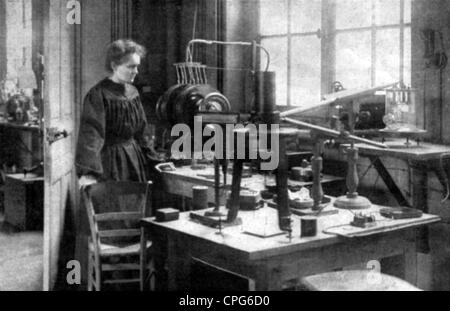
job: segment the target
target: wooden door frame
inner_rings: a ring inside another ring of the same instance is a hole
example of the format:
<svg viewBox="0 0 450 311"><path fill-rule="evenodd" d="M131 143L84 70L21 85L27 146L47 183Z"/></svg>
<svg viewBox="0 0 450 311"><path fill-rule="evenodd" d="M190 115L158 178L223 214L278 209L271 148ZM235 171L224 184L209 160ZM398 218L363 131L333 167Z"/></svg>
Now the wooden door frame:
<svg viewBox="0 0 450 311"><path fill-rule="evenodd" d="M50 103L55 100L51 95L49 91L49 74L51 61L49 50L55 48L55 42L50 41L52 37L50 28L52 24L56 24L61 25L64 12L62 8L63 4L59 2L52 2L49 0L45 0L43 13L44 37L45 77L44 84L45 88L43 105L44 109L45 121L44 126L48 127L51 122ZM73 32L69 39L61 42L60 47L64 44L69 44L69 54L72 59L73 56L73 67L69 70L74 70L73 93L73 101L74 127L69 135L76 135L78 121L79 119L79 107L78 103L81 95L80 85L81 71L80 61L81 57L81 50L79 25L72 25L74 28ZM44 174L46 183L44 189L44 239L52 239L50 230L50 226L60 215L54 215L50 213L50 201L51 177L50 175L52 167L49 145L46 140L47 130L45 127L43 140L44 148ZM50 241L44 240L43 265L43 291L53 290L54 282L52 271L59 268L51 266L52 262L52 258L50 255ZM72 174L68 181L67 190L69 193L70 204L73 206L73 210L65 210L65 212L72 212L76 217L78 206L76 175L72 167ZM53 88L57 87L61 89L63 79L52 79L52 84L56 80L58 84L50 86ZM57 53L59 61L62 55L61 49L56 52L52 52L52 56ZM71 150L75 150L76 139L72 139ZM57 17L51 14L52 10L58 10ZM64 231L64 223L59 225L62 227L60 240ZM61 34L58 33L59 37L56 39L61 39ZM52 20L52 18L57 18L57 20ZM77 216L74 221L77 222ZM61 207L65 209L67 206Z"/></svg>

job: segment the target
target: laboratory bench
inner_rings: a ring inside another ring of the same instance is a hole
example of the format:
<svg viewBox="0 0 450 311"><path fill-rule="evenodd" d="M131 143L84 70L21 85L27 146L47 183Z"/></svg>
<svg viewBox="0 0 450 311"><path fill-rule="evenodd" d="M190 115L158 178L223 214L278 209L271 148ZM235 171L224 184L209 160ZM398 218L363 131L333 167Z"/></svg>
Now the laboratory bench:
<svg viewBox="0 0 450 311"><path fill-rule="evenodd" d="M243 221L241 225L216 228L206 226L191 218L189 212L181 212L178 220L166 222L158 222L153 218L146 218L141 221L146 237L152 240L156 275L156 290L188 290L194 288L212 289L223 288L218 285L228 279L233 279L230 290L236 289L243 290L281 290L297 286L302 277L360 264L368 266L378 260L381 264L381 272L400 277L415 286L417 278L417 258L415 238L415 229L440 221L438 216L424 214L419 218L403 219L388 219L381 216L379 210L384 207L373 205L370 209L363 212L375 215L377 226L370 228L357 228L349 225L354 216L354 212L340 209L337 214L318 217L317 234L312 237L300 237L300 216L292 215L292 232L290 236L278 229L277 210L267 206L256 211L239 211L238 217ZM220 271L210 276L227 274L231 276L213 280L209 277L210 284L197 284L207 282L208 278L199 279L197 266L200 262L207 271Z"/></svg>
<svg viewBox="0 0 450 311"><path fill-rule="evenodd" d="M450 166L447 165L450 158L450 146L419 142L411 140L409 145L406 145L406 139L394 138L389 138L384 143L389 147L385 149L363 144L356 144L360 156L368 159L386 185L392 195L400 206L409 206L427 212L431 211L428 200L429 195L427 187L430 173L434 173L442 185L443 189L447 188L448 177L450 172ZM401 186L396 183L388 168L387 169L382 159L389 159L389 158L402 160L410 167L411 199L406 198L401 190ZM424 253L428 253L430 249L429 244L429 236L427 228L423 228L420 232L418 236L419 249Z"/></svg>

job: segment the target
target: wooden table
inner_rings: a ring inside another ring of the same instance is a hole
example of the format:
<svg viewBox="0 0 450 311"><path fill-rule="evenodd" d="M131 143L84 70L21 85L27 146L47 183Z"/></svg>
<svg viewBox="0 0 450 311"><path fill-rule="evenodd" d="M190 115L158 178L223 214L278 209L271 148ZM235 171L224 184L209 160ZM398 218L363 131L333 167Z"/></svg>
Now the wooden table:
<svg viewBox="0 0 450 311"><path fill-rule="evenodd" d="M409 147L405 147L405 140L397 139L390 140L385 143L389 148L385 149L380 148L363 144L357 144L360 156L368 157L376 169L399 203L401 205L409 205L407 201L403 196L401 192L379 158L384 157L388 157L405 160L412 169L413 196L412 205L414 207L426 211L427 193L423 190L425 185L427 185L427 174L430 170L436 172L441 182L444 182L444 178L438 168L440 157L446 154L450 154L450 146L438 145L425 143L413 144Z"/></svg>
<svg viewBox="0 0 450 311"><path fill-rule="evenodd" d="M350 238L322 233L325 229L348 223L354 218L351 212L342 210L337 214L319 218L317 236L310 238L300 238L300 218L292 215L293 231L291 242L284 234L268 238L261 238L243 233L246 231L277 230L277 210L268 207L255 211L239 212L243 225L223 229L219 235L218 229L206 227L189 219L189 212L181 213L179 220L160 224L152 219L143 219L142 224L153 243L158 290L188 290L196 276L191 275L191 265L194 258L219 268L245 277L251 280L249 289L262 290L281 290L288 284L298 282L301 277L333 270L334 269L373 261L389 257L392 269L382 266L382 272L394 274L413 284L416 284L416 249L414 228L439 221L439 217L425 214L420 218L390 221L388 226L379 226L382 232L356 238ZM367 213L376 214L380 207L374 206ZM377 220L383 218L378 213Z"/></svg>
<svg viewBox="0 0 450 311"><path fill-rule="evenodd" d="M372 164L389 189L392 194L401 206L410 206L428 213L429 210L427 205L428 199L427 187L428 181L428 172L434 172L445 189L446 187L446 178L440 168L440 157L447 154L450 159L450 146L431 144L422 142L418 145L414 142L408 147L405 146L406 139L389 139L385 144L390 148L384 149L363 144L357 144L359 151L359 155L369 158ZM382 157L389 157L404 160L408 164L411 169L412 197L411 203L406 199L387 169L381 160ZM427 253L429 251L427 230L422 230L420 234L420 246L421 252Z"/></svg>

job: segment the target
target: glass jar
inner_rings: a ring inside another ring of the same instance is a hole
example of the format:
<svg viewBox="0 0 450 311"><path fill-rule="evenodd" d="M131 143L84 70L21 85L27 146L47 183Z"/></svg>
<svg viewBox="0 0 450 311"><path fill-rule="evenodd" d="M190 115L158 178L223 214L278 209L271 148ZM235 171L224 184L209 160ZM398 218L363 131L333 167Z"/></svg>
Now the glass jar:
<svg viewBox="0 0 450 311"><path fill-rule="evenodd" d="M409 87L394 87L394 88L386 90L386 97L385 116L383 117L383 121L386 125L386 129L393 131L413 131L417 129L416 120L416 90Z"/></svg>

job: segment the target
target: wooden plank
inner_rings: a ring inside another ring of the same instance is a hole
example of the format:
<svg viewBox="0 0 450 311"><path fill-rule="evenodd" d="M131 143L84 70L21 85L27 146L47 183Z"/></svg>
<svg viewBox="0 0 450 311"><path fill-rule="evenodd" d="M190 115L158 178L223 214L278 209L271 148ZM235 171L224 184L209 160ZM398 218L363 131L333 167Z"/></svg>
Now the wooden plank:
<svg viewBox="0 0 450 311"><path fill-rule="evenodd" d="M401 206L405 206L409 207L410 205L405 197L394 181L388 170L386 168L380 158L375 156L369 156L369 158L374 167L384 182L399 204Z"/></svg>
<svg viewBox="0 0 450 311"><path fill-rule="evenodd" d="M111 230L99 231L99 235L101 238L110 237L123 237L140 236L141 232L140 229L122 229L118 230Z"/></svg>
<svg viewBox="0 0 450 311"><path fill-rule="evenodd" d="M409 160L413 160L424 161L435 159L439 159L440 156L445 153L450 153L450 146L441 145L426 143L421 142L418 147L412 140L413 145L408 148L405 145L406 139L393 139L385 142L385 144L390 148L386 149L380 148L363 144L358 144L354 145L359 149L359 154L362 156L386 156L403 159Z"/></svg>
<svg viewBox="0 0 450 311"><path fill-rule="evenodd" d="M94 215L95 220L99 222L105 221L126 220L140 220L142 217L142 213L136 212L121 212L117 213L106 213L98 214Z"/></svg>
<svg viewBox="0 0 450 311"><path fill-rule="evenodd" d="M102 270L103 272L110 271L121 271L136 270L140 270L140 266L139 264L125 263L119 263L117 264L102 264Z"/></svg>

